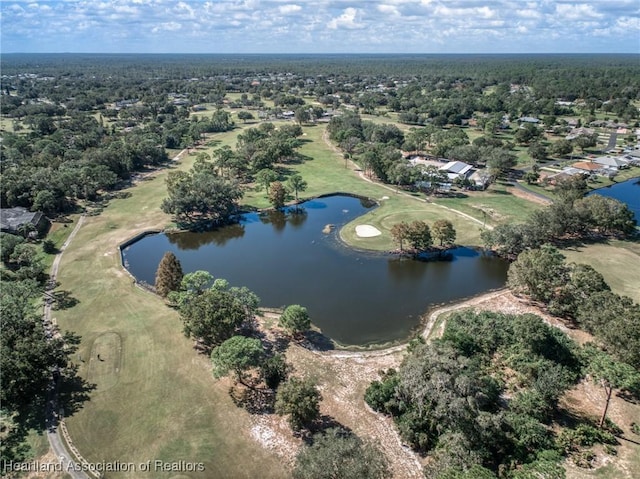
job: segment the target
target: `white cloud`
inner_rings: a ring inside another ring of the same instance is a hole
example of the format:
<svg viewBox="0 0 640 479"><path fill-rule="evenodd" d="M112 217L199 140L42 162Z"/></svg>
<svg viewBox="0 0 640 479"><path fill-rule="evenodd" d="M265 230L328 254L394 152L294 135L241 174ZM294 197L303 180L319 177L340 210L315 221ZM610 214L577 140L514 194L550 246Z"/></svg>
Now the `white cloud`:
<svg viewBox="0 0 640 479"><path fill-rule="evenodd" d="M182 25L180 23L174 22L165 22L153 27L152 32L155 33L164 32L162 31L172 32L177 31L182 29Z"/></svg>
<svg viewBox="0 0 640 479"><path fill-rule="evenodd" d="M303 8L299 5L293 4L286 4L288 5L283 5L278 7L278 10L281 14L286 15L293 14L301 11L302 9Z"/></svg>
<svg viewBox="0 0 640 479"><path fill-rule="evenodd" d="M339 29L343 28L348 29L359 29L364 27L363 24L358 22L356 17L359 15L359 11L352 7L348 7L350 8L346 8L340 16L331 20L326 26L330 29Z"/></svg>
<svg viewBox="0 0 640 479"><path fill-rule="evenodd" d="M596 11L592 5L584 4L565 4L561 3L556 5L556 14L567 20L581 20L587 18L602 18L604 15Z"/></svg>

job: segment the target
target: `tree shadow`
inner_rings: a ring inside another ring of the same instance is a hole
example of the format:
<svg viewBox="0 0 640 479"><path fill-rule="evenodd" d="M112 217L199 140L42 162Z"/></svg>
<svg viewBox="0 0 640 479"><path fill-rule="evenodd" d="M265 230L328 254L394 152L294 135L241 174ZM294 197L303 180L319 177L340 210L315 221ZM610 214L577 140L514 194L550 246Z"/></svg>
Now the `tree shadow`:
<svg viewBox="0 0 640 479"><path fill-rule="evenodd" d="M89 382L77 374L78 366L73 364L60 374L57 380L57 401L58 407L63 409L65 416L71 416L83 408L84 403L90 400L90 393L96 389L97 385Z"/></svg>
<svg viewBox="0 0 640 479"><path fill-rule="evenodd" d="M251 414L262 415L273 414L275 410L276 391L268 388L257 388L244 386L236 384L229 388L229 395L236 406L244 409Z"/></svg>
<svg viewBox="0 0 640 479"><path fill-rule="evenodd" d="M331 339L318 331L310 330L304 333L304 338L299 344L306 349L320 351L327 351L335 349L335 344Z"/></svg>
<svg viewBox="0 0 640 479"><path fill-rule="evenodd" d="M80 301L76 298L72 296L70 291L64 290L56 291L47 296L53 301L52 309L57 310L65 310L73 307L77 305Z"/></svg>
<svg viewBox="0 0 640 479"><path fill-rule="evenodd" d="M339 429L341 435L348 436L354 435L353 430L339 422L334 417L327 415L322 415L307 428L307 434L300 434L301 439L310 447L314 442L316 435L321 434L330 429Z"/></svg>

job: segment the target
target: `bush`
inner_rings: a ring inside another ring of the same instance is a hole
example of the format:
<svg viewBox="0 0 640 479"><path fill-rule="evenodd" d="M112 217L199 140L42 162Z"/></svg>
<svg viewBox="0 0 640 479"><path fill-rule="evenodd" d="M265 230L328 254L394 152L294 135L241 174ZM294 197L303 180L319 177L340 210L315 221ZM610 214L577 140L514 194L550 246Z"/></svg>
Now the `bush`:
<svg viewBox="0 0 640 479"><path fill-rule="evenodd" d="M55 254L57 251L57 249L54 242L50 239L45 239L42 244L42 248L44 253L49 254Z"/></svg>

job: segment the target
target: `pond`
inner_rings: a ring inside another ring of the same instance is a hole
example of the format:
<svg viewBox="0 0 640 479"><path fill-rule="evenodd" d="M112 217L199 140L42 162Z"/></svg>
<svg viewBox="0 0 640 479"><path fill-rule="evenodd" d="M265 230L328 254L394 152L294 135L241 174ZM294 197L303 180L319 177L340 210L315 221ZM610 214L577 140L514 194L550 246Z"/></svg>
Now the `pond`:
<svg viewBox="0 0 640 479"><path fill-rule="evenodd" d="M640 225L640 178L632 178L632 179L590 192L589 195L596 194L616 199L626 204L634 213L638 225Z"/></svg>
<svg viewBox="0 0 640 479"><path fill-rule="evenodd" d="M506 261L462 247L451 250L448 260L426 261L400 258L386 254L359 251L348 247L339 238L338 232L342 226L376 206L370 201L341 195L313 199L302 204L299 210L288 209L284 212L252 213L243 215L239 223L210 232L149 235L123 249L123 263L137 279L153 285L157 267L164 253L171 250L178 257L185 273L206 269L216 278L224 278L233 286L246 286L259 296L263 307L279 307L299 303L307 308L314 324L328 337L342 344L363 345L406 339L419 324L421 316L434 306L459 300L501 287L505 284L508 265Z"/></svg>

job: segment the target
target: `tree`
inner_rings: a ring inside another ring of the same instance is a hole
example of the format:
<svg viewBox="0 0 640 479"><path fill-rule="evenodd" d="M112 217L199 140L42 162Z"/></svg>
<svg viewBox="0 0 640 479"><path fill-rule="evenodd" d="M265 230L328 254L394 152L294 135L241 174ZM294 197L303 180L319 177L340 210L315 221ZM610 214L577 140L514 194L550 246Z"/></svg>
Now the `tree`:
<svg viewBox="0 0 640 479"><path fill-rule="evenodd" d="M640 386L640 373L630 365L616 361L611 356L604 352L599 350L592 345L587 345L584 349L584 355L587 362L587 370L595 381L599 381L604 389L606 396L605 402L599 423L600 429L604 424L612 393L614 389L631 389L637 391Z"/></svg>
<svg viewBox="0 0 640 479"><path fill-rule="evenodd" d="M157 294L164 298L172 291L177 291L180 287L183 277L183 273L181 265L174 253L170 252L166 252L162 258L157 269L155 280L155 289Z"/></svg>
<svg viewBox="0 0 640 479"><path fill-rule="evenodd" d="M517 292L526 294L536 301L541 301L547 304L554 298L556 291L569 281L569 269L565 263L564 256L555 248L549 245L545 245L539 249L522 252L516 261L510 265L507 284Z"/></svg>
<svg viewBox="0 0 640 479"><path fill-rule="evenodd" d="M221 343L232 336L244 324L251 323L256 313L259 300L255 294L245 288L230 288L226 281L217 279L210 288L194 294L188 295L179 306L179 310L184 326L184 334L199 340L206 347L212 347Z"/></svg>
<svg viewBox="0 0 640 479"><path fill-rule="evenodd" d="M488 169L494 177L500 177L506 175L510 169L517 165L517 157L510 152L501 148L493 148L486 160Z"/></svg>
<svg viewBox="0 0 640 479"><path fill-rule="evenodd" d="M293 474L294 479L384 479L392 476L388 461L383 453L372 444L364 442L355 435L339 428L330 428L323 433L314 435L312 445L304 448L297 454Z"/></svg>
<svg viewBox="0 0 640 479"><path fill-rule="evenodd" d="M298 203L298 193L305 191L308 185L306 181L302 177L302 176L297 174L290 177L287 181L287 187L290 191L294 193L296 203Z"/></svg>
<svg viewBox="0 0 640 479"><path fill-rule="evenodd" d="M274 170L267 168L262 169L256 174L255 179L258 184L260 189L264 188L268 194L271 183L277 181L278 177L277 173Z"/></svg>
<svg viewBox="0 0 640 479"><path fill-rule="evenodd" d="M211 356L214 377L219 378L225 376L231 372L235 373L235 380L248 387L246 382L247 378L247 370L259 367L265 355L264 347L259 339L242 336L233 336L223 342L212 351Z"/></svg>
<svg viewBox="0 0 640 479"><path fill-rule="evenodd" d="M440 246L448 246L452 245L455 241L456 237L456 232L451 222L447 220L438 220L434 222L431 228L431 232L434 239L440 242Z"/></svg>
<svg viewBox="0 0 640 479"><path fill-rule="evenodd" d="M280 383L286 379L290 370L290 366L286 363L284 354L278 353L263 360L260 366L260 375L267 387L274 390L278 387Z"/></svg>
<svg viewBox="0 0 640 479"><path fill-rule="evenodd" d="M546 160L548 153L546 146L540 142L534 142L530 144L528 149L529 155L535 160L539 161Z"/></svg>
<svg viewBox="0 0 640 479"><path fill-rule="evenodd" d="M289 415L289 422L293 429L299 430L316 420L320 416L319 405L321 399L321 395L314 381L308 379L300 379L293 377L282 383L278 389L276 397L275 410L278 415Z"/></svg>
<svg viewBox="0 0 640 479"><path fill-rule="evenodd" d="M10 259L14 252L16 246L25 242L24 238L20 236L4 232L0 232L0 257L3 263L9 263Z"/></svg>
<svg viewBox="0 0 640 479"><path fill-rule="evenodd" d="M400 222L402 223L397 223L392 226L391 230L391 234L393 238L399 245L400 251L403 251L403 245L405 240L407 240L409 233L409 225L405 222Z"/></svg>
<svg viewBox="0 0 640 479"><path fill-rule="evenodd" d="M413 249L418 252L425 251L432 246L432 239L429 225L423 221L415 220L408 225L407 240Z"/></svg>
<svg viewBox="0 0 640 479"><path fill-rule="evenodd" d="M308 106L299 106L295 111L295 119L298 124L301 125L304 123L308 123L311 119L311 117Z"/></svg>
<svg viewBox="0 0 640 479"><path fill-rule="evenodd" d="M280 318L278 324L290 333L295 336L301 335L311 327L311 321L307 309L299 305L296 304L287 306Z"/></svg>
<svg viewBox="0 0 640 479"><path fill-rule="evenodd" d="M214 164L204 163L194 166L189 172L170 172L166 179L168 197L162 201L161 209L166 213L175 215L179 220L185 220L191 222L195 220L203 220L215 223L224 223L237 209L237 201L244 195L236 181L227 180L217 175Z"/></svg>
<svg viewBox="0 0 640 479"><path fill-rule="evenodd" d="M532 171L528 171L524 174L523 178L527 184L532 185L530 184L537 183L541 175L537 172Z"/></svg>
<svg viewBox="0 0 640 479"><path fill-rule="evenodd" d="M238 118L241 120L245 123L249 120L253 120L254 118L253 114L251 112L244 110L242 110L237 113Z"/></svg>
<svg viewBox="0 0 640 479"><path fill-rule="evenodd" d="M268 194L269 200L275 209L280 209L284 206L286 198L286 190L283 184L280 181L276 181L271 184Z"/></svg>
<svg viewBox="0 0 640 479"><path fill-rule="evenodd" d="M563 157L568 155L573 152L574 145L568 140L559 140L551 145L551 152L555 155L559 157Z"/></svg>

